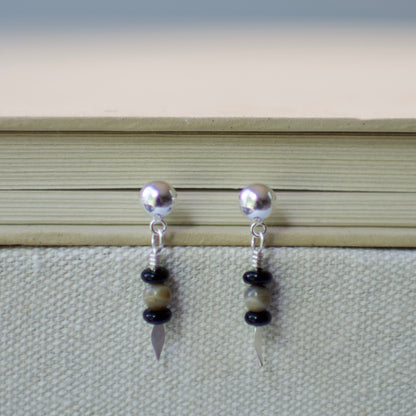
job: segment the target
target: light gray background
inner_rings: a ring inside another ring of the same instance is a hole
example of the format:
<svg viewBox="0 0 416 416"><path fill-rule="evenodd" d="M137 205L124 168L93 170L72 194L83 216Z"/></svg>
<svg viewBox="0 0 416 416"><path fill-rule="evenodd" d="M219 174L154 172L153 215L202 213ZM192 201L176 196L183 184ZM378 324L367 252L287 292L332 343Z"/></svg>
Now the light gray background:
<svg viewBox="0 0 416 416"><path fill-rule="evenodd" d="M335 249L331 248L271 248L267 250L268 266L275 276L273 287L272 324L266 328L264 369L258 367L252 344L252 331L243 321L244 314L242 273L248 268L249 248L179 247L165 250L164 255L172 275L169 284L173 289L173 319L167 326L167 339L161 362L155 361L150 341L150 326L142 320L143 302L140 297L143 286L138 274L146 263L149 248L121 247L75 248L2 248L0 252L0 410L1 416L38 415L127 415L160 416L165 415L290 416L379 415L414 416L416 407L416 250Z"/></svg>

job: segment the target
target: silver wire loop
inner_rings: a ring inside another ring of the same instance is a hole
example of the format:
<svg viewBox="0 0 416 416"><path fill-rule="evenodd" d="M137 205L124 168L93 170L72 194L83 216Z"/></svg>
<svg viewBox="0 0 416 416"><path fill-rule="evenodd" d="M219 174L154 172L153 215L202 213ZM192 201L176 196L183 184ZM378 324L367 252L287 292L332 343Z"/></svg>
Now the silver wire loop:
<svg viewBox="0 0 416 416"><path fill-rule="evenodd" d="M256 269L258 268L262 268L263 262L263 255L264 241L265 235L267 231L267 226L263 223L261 219L255 219L251 225L251 228L250 228L252 236L251 242L252 256L252 267Z"/></svg>
<svg viewBox="0 0 416 416"><path fill-rule="evenodd" d="M159 217L155 217L150 223L150 229L152 233L151 240L152 251L149 257L149 267L154 270L159 264L159 255L161 251L164 246L164 235L167 229L167 225L165 221Z"/></svg>
<svg viewBox="0 0 416 416"><path fill-rule="evenodd" d="M253 234L251 241L251 247L253 251L258 250L256 251L261 251L264 247L264 238L265 234L264 233L260 233L258 236L254 236Z"/></svg>
<svg viewBox="0 0 416 416"><path fill-rule="evenodd" d="M161 250L162 249L164 245L164 241L163 240L164 234L162 230L160 229L157 233L153 233L151 239L151 244L153 249L157 249Z"/></svg>

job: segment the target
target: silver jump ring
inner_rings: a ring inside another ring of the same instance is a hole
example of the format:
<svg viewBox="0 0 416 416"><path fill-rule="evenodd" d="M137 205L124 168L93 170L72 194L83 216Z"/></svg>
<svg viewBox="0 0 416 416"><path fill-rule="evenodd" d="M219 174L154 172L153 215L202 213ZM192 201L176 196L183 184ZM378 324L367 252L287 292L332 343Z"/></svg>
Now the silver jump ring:
<svg viewBox="0 0 416 416"><path fill-rule="evenodd" d="M264 240L264 235L267 231L267 226L262 222L261 222L256 221L251 224L251 233L253 237L258 238L263 238ZM263 235L262 237L260 236Z"/></svg>
<svg viewBox="0 0 416 416"><path fill-rule="evenodd" d="M154 218L150 223L150 229L153 235L160 235L160 232L162 235L166 232L167 228L167 224L164 220L159 218Z"/></svg>

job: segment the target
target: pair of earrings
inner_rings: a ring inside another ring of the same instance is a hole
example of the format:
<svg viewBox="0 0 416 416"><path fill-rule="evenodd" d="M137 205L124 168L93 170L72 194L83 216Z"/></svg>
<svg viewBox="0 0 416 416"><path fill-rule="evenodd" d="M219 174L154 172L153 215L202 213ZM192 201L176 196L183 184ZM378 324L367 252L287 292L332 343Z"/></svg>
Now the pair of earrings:
<svg viewBox="0 0 416 416"><path fill-rule="evenodd" d="M172 314L168 306L171 299L171 291L165 283L169 276L168 270L160 265L160 254L164 244L164 236L167 230L167 225L164 219L172 211L176 197L176 192L172 186L163 181L155 181L144 186L141 192L141 201L146 212L152 216L150 224L152 249L148 261L148 267L142 271L141 278L147 284L144 293L144 299L147 306L143 313L143 317L146 322L153 325L151 337L152 343L157 359L159 360L165 339L165 333L164 324L170 320ZM251 221L251 237L252 260L251 269L243 274L243 282L249 285L245 292L245 302L248 310L244 320L255 328L255 347L261 367L263 365L262 352L262 328L271 322L271 315L267 308L271 302L271 294L266 285L272 281L272 274L263 269L263 252L267 228L264 221L271 213L274 194L272 190L265 185L255 184L241 190L239 198L242 211Z"/></svg>

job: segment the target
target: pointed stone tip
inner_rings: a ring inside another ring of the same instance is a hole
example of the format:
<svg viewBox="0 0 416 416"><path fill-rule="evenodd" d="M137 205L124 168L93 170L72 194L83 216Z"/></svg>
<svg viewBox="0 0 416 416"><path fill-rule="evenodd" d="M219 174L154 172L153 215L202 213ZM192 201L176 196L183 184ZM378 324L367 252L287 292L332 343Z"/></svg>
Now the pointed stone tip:
<svg viewBox="0 0 416 416"><path fill-rule="evenodd" d="M151 338L152 344L155 352L156 358L159 362L161 354L163 348L165 337L164 325L163 324L161 325L156 325L154 326L152 331Z"/></svg>
<svg viewBox="0 0 416 416"><path fill-rule="evenodd" d="M255 335L254 344L257 355L259 362L260 367L263 367L262 345L262 339L263 329L261 328L255 328Z"/></svg>

